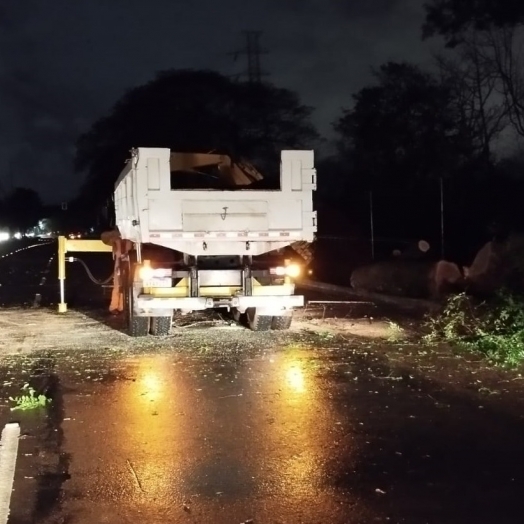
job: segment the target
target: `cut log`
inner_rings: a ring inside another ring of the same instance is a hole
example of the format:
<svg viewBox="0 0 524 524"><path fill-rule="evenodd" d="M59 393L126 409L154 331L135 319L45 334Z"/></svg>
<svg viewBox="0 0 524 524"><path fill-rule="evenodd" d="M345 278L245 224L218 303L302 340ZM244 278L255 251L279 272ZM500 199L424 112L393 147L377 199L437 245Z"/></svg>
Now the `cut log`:
<svg viewBox="0 0 524 524"><path fill-rule="evenodd" d="M443 260L436 262L413 260L392 260L360 267L354 270L351 277L351 284L354 289L406 297L439 299L454 291L461 289L463 277L459 268L456 264Z"/></svg>

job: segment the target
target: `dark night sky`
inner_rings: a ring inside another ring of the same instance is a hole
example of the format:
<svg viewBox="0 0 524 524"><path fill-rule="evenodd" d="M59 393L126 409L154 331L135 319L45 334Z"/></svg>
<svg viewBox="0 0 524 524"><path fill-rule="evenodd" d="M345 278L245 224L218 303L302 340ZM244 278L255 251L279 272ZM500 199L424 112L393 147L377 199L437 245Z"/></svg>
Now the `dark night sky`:
<svg viewBox="0 0 524 524"><path fill-rule="evenodd" d="M315 122L324 134L329 133L330 123L351 100L351 95L370 81L370 68L391 59L423 62L430 57L430 46L420 42L420 27L423 19L422 0L214 0L0 0L0 182L6 191L12 184L32 187L40 192L47 202L57 202L73 197L82 179L72 171L75 138L94 121L105 114L126 89L147 82L159 70L171 68L212 68L229 75L240 72L246 67L241 58L235 63L228 53L243 44L241 31L246 28L263 30L262 44L271 52L262 60L274 84L298 91L305 102L316 107Z"/></svg>

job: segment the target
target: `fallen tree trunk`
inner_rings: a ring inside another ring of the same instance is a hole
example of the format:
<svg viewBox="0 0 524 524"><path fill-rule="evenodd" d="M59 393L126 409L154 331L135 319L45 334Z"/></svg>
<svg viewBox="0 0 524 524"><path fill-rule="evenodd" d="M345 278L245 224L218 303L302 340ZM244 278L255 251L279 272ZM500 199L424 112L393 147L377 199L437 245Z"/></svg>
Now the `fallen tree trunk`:
<svg viewBox="0 0 524 524"><path fill-rule="evenodd" d="M417 260L393 260L373 264L360 267L354 270L351 276L351 284L354 289L364 291L373 292L396 296L419 298L440 299L452 292L461 291L463 284L463 275L456 264L443 260L436 262Z"/></svg>

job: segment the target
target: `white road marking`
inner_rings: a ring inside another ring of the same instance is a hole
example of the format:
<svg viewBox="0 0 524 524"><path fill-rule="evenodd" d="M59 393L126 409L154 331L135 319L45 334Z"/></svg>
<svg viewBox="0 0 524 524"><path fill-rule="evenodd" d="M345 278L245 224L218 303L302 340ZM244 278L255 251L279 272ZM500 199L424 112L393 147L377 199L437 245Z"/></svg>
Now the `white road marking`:
<svg viewBox="0 0 524 524"><path fill-rule="evenodd" d="M19 252L25 251L25 250L34 248L36 247L48 245L52 243L54 241L48 241L46 242L42 242L21 248L18 249L4 255L0 256L0 259L2 259L13 255Z"/></svg>
<svg viewBox="0 0 524 524"><path fill-rule="evenodd" d="M7 524L8 521L11 495L13 487L16 462L20 435L20 426L16 423L10 423L5 426L2 432L0 440L0 524Z"/></svg>

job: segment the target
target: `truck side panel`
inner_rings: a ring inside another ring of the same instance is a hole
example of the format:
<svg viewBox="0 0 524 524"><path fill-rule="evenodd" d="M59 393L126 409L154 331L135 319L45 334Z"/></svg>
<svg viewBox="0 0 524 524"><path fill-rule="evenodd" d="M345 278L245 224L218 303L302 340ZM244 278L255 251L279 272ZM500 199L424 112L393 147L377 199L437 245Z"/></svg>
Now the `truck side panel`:
<svg viewBox="0 0 524 524"><path fill-rule="evenodd" d="M243 190L234 191L170 190L170 149L139 148L120 177L115 192L115 203L117 224L123 237L136 242L156 244L193 255L249 254L258 255L289 245L297 241L313 241L316 228L316 214L313 210L312 192L316 187L313 151L283 151L281 165L281 191L265 191Z"/></svg>

